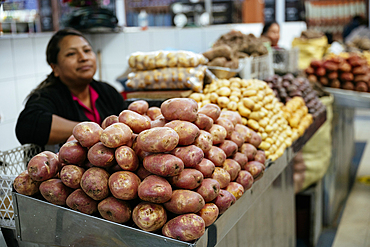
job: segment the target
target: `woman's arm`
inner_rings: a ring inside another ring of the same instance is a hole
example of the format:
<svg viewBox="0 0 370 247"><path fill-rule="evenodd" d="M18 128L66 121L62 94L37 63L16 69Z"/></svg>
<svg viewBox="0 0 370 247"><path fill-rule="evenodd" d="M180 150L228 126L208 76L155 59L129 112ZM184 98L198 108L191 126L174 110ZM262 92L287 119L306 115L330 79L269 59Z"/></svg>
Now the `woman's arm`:
<svg viewBox="0 0 370 247"><path fill-rule="evenodd" d="M50 132L49 137L47 144L49 145L62 143L66 141L72 134L73 128L80 122L71 121L61 117L53 114L52 116L52 120Z"/></svg>

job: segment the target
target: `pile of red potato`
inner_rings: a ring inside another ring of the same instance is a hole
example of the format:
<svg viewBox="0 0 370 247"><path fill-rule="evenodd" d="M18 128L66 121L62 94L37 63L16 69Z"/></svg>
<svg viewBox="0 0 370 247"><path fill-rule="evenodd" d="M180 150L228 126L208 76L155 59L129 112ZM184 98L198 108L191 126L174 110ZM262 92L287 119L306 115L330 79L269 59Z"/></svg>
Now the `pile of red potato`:
<svg viewBox="0 0 370 247"><path fill-rule="evenodd" d="M203 235L206 227L210 225L243 195L246 190L250 189L254 181L262 177L265 167L265 151L257 150L262 138L252 130L242 124L241 116L237 112L223 111L215 104L207 104L198 110L198 105L193 99L183 98L174 98L162 103L161 108L149 106L146 101L139 100L132 103L117 116L108 116L101 125L91 122L81 122L73 129L73 134L61 148L58 154L47 151L41 152L30 160L26 170L15 179L14 188L18 193L30 196L36 196L40 193L45 200L53 204L64 206L87 214L100 216L108 220L156 233L161 232L165 236L184 241L194 241Z"/></svg>
<svg viewBox="0 0 370 247"><path fill-rule="evenodd" d="M348 90L352 90L362 92L369 92L370 86L370 70L368 65L366 59L356 54L351 54L346 58L338 56L333 56L323 61L315 60L311 62L309 67L305 70L309 80L313 82L320 82L324 86L335 88L339 88Z"/></svg>

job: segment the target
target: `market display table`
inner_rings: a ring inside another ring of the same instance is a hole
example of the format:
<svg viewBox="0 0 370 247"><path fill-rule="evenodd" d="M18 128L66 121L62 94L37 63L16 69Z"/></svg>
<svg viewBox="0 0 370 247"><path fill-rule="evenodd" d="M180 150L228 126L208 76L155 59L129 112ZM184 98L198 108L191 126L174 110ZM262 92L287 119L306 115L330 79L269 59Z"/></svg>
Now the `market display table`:
<svg viewBox="0 0 370 247"><path fill-rule="evenodd" d="M301 149L308 140L326 120L326 112L323 112L297 141L275 162L267 161L264 176L253 184L252 188L245 192L243 196L228 210L217 219L214 224L207 228L204 235L194 243L188 243L169 238L124 225L111 222L101 218L87 215L76 211L13 192L13 204L15 212L15 221L18 239L23 243L35 243L31 246L72 246L85 247L116 246L139 247L149 246L154 247L158 246L162 247L169 246L174 247L193 246L202 247L225 246L280 246L284 247L295 246L295 197L293 185L293 170L291 162L296 153Z"/></svg>

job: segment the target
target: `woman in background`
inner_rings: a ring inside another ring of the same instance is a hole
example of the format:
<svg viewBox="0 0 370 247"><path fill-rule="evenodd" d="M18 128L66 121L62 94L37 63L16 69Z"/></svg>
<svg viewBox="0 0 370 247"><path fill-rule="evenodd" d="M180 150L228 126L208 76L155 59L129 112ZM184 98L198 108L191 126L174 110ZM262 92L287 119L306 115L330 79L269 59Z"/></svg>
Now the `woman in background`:
<svg viewBox="0 0 370 247"><path fill-rule="evenodd" d="M270 42L272 48L278 48L278 44L280 37L280 27L278 23L274 21L273 22L269 22L264 25L261 35L262 38L264 38Z"/></svg>
<svg viewBox="0 0 370 247"><path fill-rule="evenodd" d="M47 61L50 66L52 71L45 80L38 85L29 95L24 109L19 115L16 126L16 136L21 144L32 143L37 144L41 146L59 144L63 144L72 133L74 126L83 121L92 121L100 124L108 115L118 115L123 110L124 104L123 98L113 87L108 84L94 80L93 77L96 71L96 56L90 44L84 36L79 32L70 28L57 31L48 42L46 53Z"/></svg>

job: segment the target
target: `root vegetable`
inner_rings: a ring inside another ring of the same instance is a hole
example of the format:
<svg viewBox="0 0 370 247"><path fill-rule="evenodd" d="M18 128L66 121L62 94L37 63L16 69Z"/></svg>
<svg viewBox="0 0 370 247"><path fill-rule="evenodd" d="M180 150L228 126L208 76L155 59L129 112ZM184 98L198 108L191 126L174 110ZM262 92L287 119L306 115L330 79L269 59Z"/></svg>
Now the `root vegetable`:
<svg viewBox="0 0 370 247"><path fill-rule="evenodd" d="M141 183L138 188L138 194L141 200L142 200L155 203L164 203L170 200L172 195L172 190L171 186L167 180L163 178L156 175L151 175L147 177L141 182Z"/></svg>
<svg viewBox="0 0 370 247"><path fill-rule="evenodd" d="M146 202L140 202L134 209L132 214L132 218L136 225L141 229L145 231L152 232L158 230L166 223L167 219L167 215L166 211L162 205Z"/></svg>
<svg viewBox="0 0 370 247"><path fill-rule="evenodd" d="M98 211L98 202L94 200L90 197L81 189L78 189L74 191L67 197L66 202L67 206L74 210L90 215Z"/></svg>
<svg viewBox="0 0 370 247"><path fill-rule="evenodd" d="M108 181L109 177L109 173L105 170L101 168L97 167L93 167L87 170L86 170L81 179L81 189L89 196L93 199L98 201L108 197L109 193Z"/></svg>
<svg viewBox="0 0 370 247"><path fill-rule="evenodd" d="M112 197L108 197L100 202L99 202L98 206L98 210L101 216L105 219L113 222L120 223L125 223L130 220L131 216L131 211L132 213L131 206L125 201L123 201L111 196Z"/></svg>
<svg viewBox="0 0 370 247"><path fill-rule="evenodd" d="M135 174L131 172L127 171L119 171L114 173L109 177L109 178L108 182L110 191L114 197L118 199L127 200L131 200L137 198L138 194L138 188L141 182L140 178Z"/></svg>
<svg viewBox="0 0 370 247"><path fill-rule="evenodd" d="M67 165L63 167L60 172L60 178L63 183L64 184L69 187L73 189L77 189L80 188L80 184L82 176L85 171L85 169L81 167L73 165Z"/></svg>
<svg viewBox="0 0 370 247"><path fill-rule="evenodd" d="M39 192L39 187L41 183L41 181L34 181L29 175L27 170L25 171L24 171L16 177L13 183L13 186L16 191L21 194L25 195L30 196L34 195Z"/></svg>

